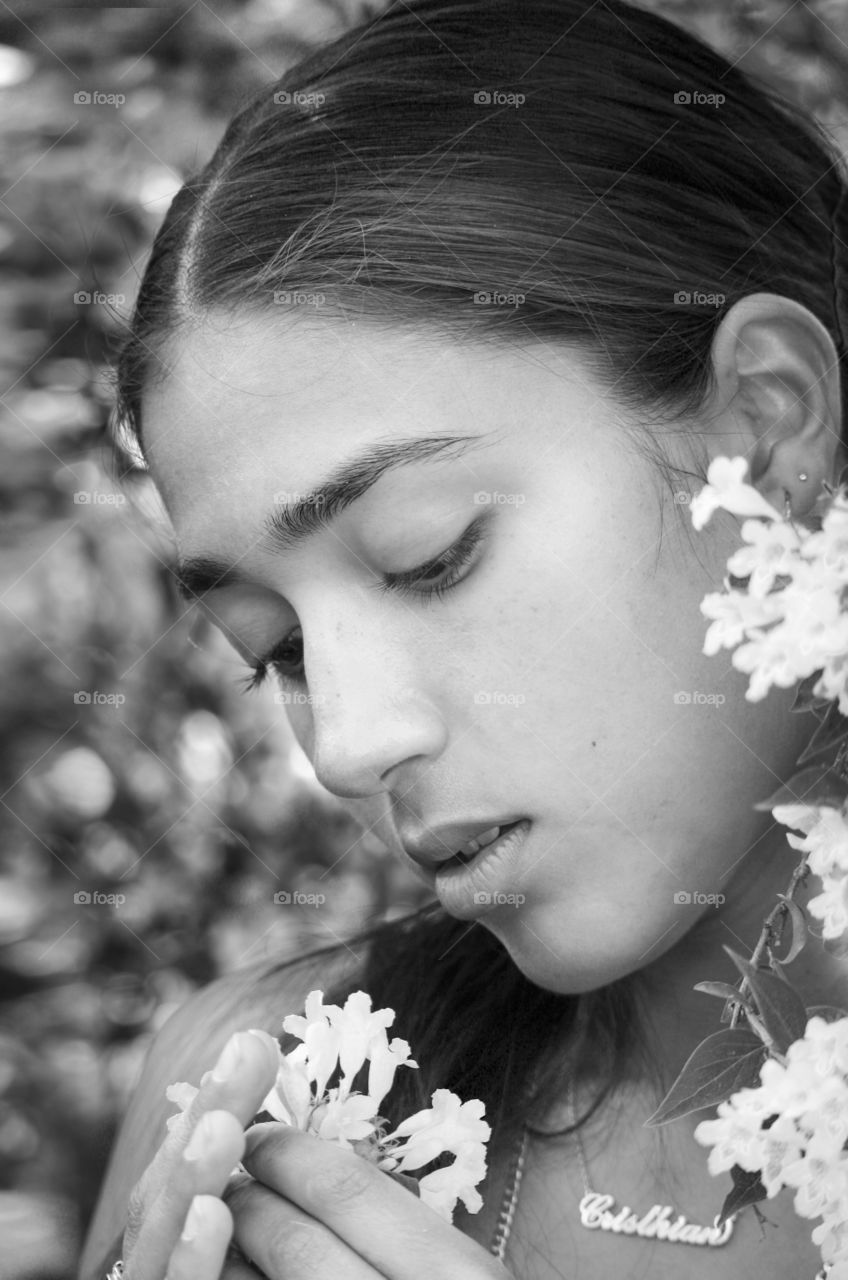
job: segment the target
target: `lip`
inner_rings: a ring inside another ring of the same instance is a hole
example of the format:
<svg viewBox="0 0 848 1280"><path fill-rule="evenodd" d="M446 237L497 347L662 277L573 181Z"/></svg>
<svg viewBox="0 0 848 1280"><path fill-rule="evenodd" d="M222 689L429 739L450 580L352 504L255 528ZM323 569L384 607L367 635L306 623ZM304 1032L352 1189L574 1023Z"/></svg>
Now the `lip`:
<svg viewBox="0 0 848 1280"><path fill-rule="evenodd" d="M432 887L447 912L456 918L470 920L486 914L502 905L516 905L517 863L526 844L532 821L528 819L521 819L493 842L482 849L467 863L456 862L448 866L443 864L437 871L428 873L428 880L432 874Z"/></svg>
<svg viewBox="0 0 848 1280"><path fill-rule="evenodd" d="M425 828L404 827L399 829L399 837L405 853L424 873L428 883L435 884L433 873L434 868L452 859L458 851L473 838L492 828L512 825L521 819L520 814L501 817L490 817Z"/></svg>

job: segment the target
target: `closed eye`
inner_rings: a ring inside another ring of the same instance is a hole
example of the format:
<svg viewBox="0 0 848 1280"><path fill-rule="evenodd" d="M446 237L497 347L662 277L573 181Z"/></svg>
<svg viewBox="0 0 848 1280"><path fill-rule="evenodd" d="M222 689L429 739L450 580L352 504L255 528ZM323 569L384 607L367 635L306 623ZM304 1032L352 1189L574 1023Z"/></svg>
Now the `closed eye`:
<svg viewBox="0 0 848 1280"><path fill-rule="evenodd" d="M489 508L473 521L454 544L438 556L411 570L393 573L384 573L375 588L381 593L396 592L402 595L414 595L426 601L443 597L468 576L466 569L474 553L485 537L492 509ZM271 651L250 667L250 673L240 679L244 692L250 692L264 684L270 669L282 683L297 686L304 684L302 632L299 625L286 634ZM293 648L300 655L293 661L291 652Z"/></svg>

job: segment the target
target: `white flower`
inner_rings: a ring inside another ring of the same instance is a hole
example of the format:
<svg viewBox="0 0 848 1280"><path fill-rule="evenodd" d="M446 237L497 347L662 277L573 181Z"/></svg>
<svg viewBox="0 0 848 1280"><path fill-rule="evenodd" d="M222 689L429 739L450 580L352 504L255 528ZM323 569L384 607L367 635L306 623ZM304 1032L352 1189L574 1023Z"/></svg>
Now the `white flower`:
<svg viewBox="0 0 848 1280"><path fill-rule="evenodd" d="M742 525L741 534L743 541L749 544L732 555L727 563L728 570L736 578L750 578L747 590L753 598L763 598L772 587L776 578L787 574L791 576L798 564L798 553L802 542L795 529L789 524L782 522L764 523L760 520L748 519Z"/></svg>
<svg viewBox="0 0 848 1280"><path fill-rule="evenodd" d="M408 1043L400 1038L395 1038L389 1043L385 1043L385 1036L382 1041L378 1040L371 1045L368 1079L368 1093L381 1100L389 1091L392 1086L396 1069L402 1065L417 1067L417 1063L412 1060L409 1055L410 1051Z"/></svg>
<svg viewBox="0 0 848 1280"><path fill-rule="evenodd" d="M809 1151L803 1157L788 1164L783 1171L783 1180L786 1185L795 1188L794 1207L801 1217L812 1218L825 1214L829 1217L844 1208L845 1217L848 1221L848 1166L844 1160L834 1160L828 1151L826 1158Z"/></svg>
<svg viewBox="0 0 848 1280"><path fill-rule="evenodd" d="M170 1132L179 1120L182 1113L187 1111L199 1090L187 1082L177 1082L167 1086L165 1092L167 1099L177 1104L180 1110L166 1120L166 1127Z"/></svg>
<svg viewBox="0 0 848 1280"><path fill-rule="evenodd" d="M443 1152L452 1152L456 1158L453 1165L426 1175L419 1184L422 1199L450 1220L457 1197L462 1199L469 1212L478 1212L483 1202L474 1187L485 1175L485 1162L482 1157L484 1146L491 1133L490 1126L482 1119L484 1107L477 1099L462 1103L453 1092L438 1088L432 1095L432 1107L418 1112L401 1123L386 1140L407 1138L405 1142L391 1151L400 1172L418 1169L434 1160Z"/></svg>
<svg viewBox="0 0 848 1280"><path fill-rule="evenodd" d="M811 914L822 921L822 937L826 939L840 938L848 928L848 877L843 876L833 879L825 877L823 892L810 900L807 905Z"/></svg>
<svg viewBox="0 0 848 1280"><path fill-rule="evenodd" d="M728 559L728 572L735 578L747 578L746 589L707 594L702 603L702 612L714 620L705 637L703 652L709 657L723 647L736 649L731 663L752 676L745 697L750 701L762 700L773 685L784 688L821 669L815 692L830 699L839 699L840 710L848 716L848 614L842 610L842 592L848 584L848 496L838 490L823 518L821 531L815 532L787 521L744 479L749 465L743 457L714 459L708 470L708 484L693 498L690 508L694 527L700 530L717 507L747 518L742 525L743 546Z"/></svg>
<svg viewBox="0 0 848 1280"><path fill-rule="evenodd" d="M331 1089L327 1099L315 1108L310 1129L323 1139L337 1142L340 1146L348 1147L374 1133L377 1127L374 1119L377 1109L374 1099L367 1095L356 1094L340 1097L338 1089Z"/></svg>
<svg viewBox="0 0 848 1280"><path fill-rule="evenodd" d="M801 1155L802 1147L802 1137L795 1122L788 1116L778 1114L777 1118L763 1134L763 1160L759 1170L761 1180L769 1198L774 1198L785 1184L783 1173L786 1166Z"/></svg>
<svg viewBox="0 0 848 1280"><path fill-rule="evenodd" d="M767 1105L765 1096L758 1089L742 1089L717 1106L717 1119L700 1122L694 1131L695 1140L703 1145L712 1147L708 1159L709 1172L715 1176L737 1165L751 1173L762 1169L765 1158L762 1124L775 1110Z"/></svg>
<svg viewBox="0 0 848 1280"><path fill-rule="evenodd" d="M804 839L786 836L792 847L807 853L807 861L813 873L820 877L848 875L848 827L840 809L823 805L816 808L817 820L809 829Z"/></svg>
<svg viewBox="0 0 848 1280"><path fill-rule="evenodd" d="M749 642L738 647L732 655L731 663L737 669L752 676L745 695L747 701L758 701L765 697L772 686L787 688L797 683L798 679L809 673L801 656L797 637L788 626L775 626L767 631L756 631L749 633Z"/></svg>
<svg viewBox="0 0 848 1280"><path fill-rule="evenodd" d="M754 629L763 627L783 618L781 592L763 597L751 597L745 591L732 589L724 593L710 593L702 600L700 608L703 615L715 621L707 631L703 648L704 655L712 656L722 648L734 648Z"/></svg>
<svg viewBox="0 0 848 1280"><path fill-rule="evenodd" d="M717 1119L699 1123L694 1134L697 1141L710 1147L709 1172L720 1173L737 1165L750 1172L758 1172L769 1199L786 1187L793 1188L796 1213L806 1218L823 1218L811 1235L828 1264L848 1265L848 1109L848 1016L829 1023L816 1015L808 1019L803 1037L789 1045L782 1063L770 1057L761 1066L759 1087L741 1089L717 1107ZM784 817L806 821L806 806L783 806L797 811Z"/></svg>
<svg viewBox="0 0 848 1280"><path fill-rule="evenodd" d="M817 807L799 803L775 806L771 811L775 820L784 825L801 830L807 834L819 820L820 812Z"/></svg>
<svg viewBox="0 0 848 1280"><path fill-rule="evenodd" d="M848 1078L848 1019L840 1019L831 1023L817 1015L808 1020L803 1040L797 1041L790 1046L789 1053L793 1058L805 1051L819 1074L826 1077L839 1073Z"/></svg>
<svg viewBox="0 0 848 1280"><path fill-rule="evenodd" d="M735 515L748 516L761 516L779 520L781 516L762 496L756 489L743 482L748 469L747 459L740 457L717 457L711 462L707 472L708 483L692 500L690 507L692 522L696 530L702 529L716 509L722 507Z"/></svg>
<svg viewBox="0 0 848 1280"><path fill-rule="evenodd" d="M432 1106L416 1113L385 1136L386 1121L378 1114L381 1102L391 1088L398 1066L418 1067L405 1040L396 1037L389 1043L386 1030L396 1018L393 1009L371 1010L371 996L361 991L350 994L343 1007L323 1004L323 992L314 989L306 998L305 1015L286 1015L282 1028L303 1042L285 1056L278 1045L279 1060L276 1081L259 1107L277 1120L354 1151L387 1172L416 1170L451 1152L455 1162L419 1178L420 1198L450 1223L458 1198L472 1214L483 1206L476 1186L486 1175L485 1145L492 1132L483 1118L484 1104L476 1099L464 1103L450 1090L438 1089L432 1094ZM165 1096L185 1110L198 1090L184 1082L168 1086ZM367 1060L369 1064L367 1094L353 1089L354 1081ZM327 1090L327 1082L338 1067L341 1083ZM168 1120L169 1129L179 1117L175 1115Z"/></svg>
<svg viewBox="0 0 848 1280"><path fill-rule="evenodd" d="M277 1043L279 1059L277 1076L274 1085L261 1104L260 1110L269 1112L275 1120L306 1130L314 1103L305 1046L301 1045L287 1055L283 1055Z"/></svg>
<svg viewBox="0 0 848 1280"><path fill-rule="evenodd" d="M823 572L827 572L844 581L848 574L848 500L842 491L836 491L822 519L822 527L820 531L811 532L805 540L804 555L819 562Z"/></svg>
<svg viewBox="0 0 848 1280"><path fill-rule="evenodd" d="M823 892L809 901L807 907L812 915L823 921L822 936L827 939L838 938L848 929L848 826L841 810L828 806L811 807L787 805L775 807L772 811L777 820L789 826L796 826L805 831L804 839L788 833L787 840L790 846L804 853L810 870L822 880Z"/></svg>

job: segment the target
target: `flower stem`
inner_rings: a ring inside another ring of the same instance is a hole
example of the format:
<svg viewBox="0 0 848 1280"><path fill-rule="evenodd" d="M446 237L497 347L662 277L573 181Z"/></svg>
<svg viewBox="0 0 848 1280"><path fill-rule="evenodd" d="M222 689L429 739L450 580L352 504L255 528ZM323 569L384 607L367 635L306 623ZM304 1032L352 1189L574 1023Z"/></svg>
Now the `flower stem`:
<svg viewBox="0 0 848 1280"><path fill-rule="evenodd" d="M751 958L751 964L755 967L759 965L765 953L770 952L780 944L786 917L789 910L786 900L781 900L774 907L764 922L761 933ZM793 900L795 893L810 871L805 858L798 865L793 872L784 898L789 901ZM728 1001L721 1020L727 1021L727 1013L730 1008L730 1028L735 1028L743 1011L743 1004ZM749 988L748 979L743 977L738 985L741 996L747 994Z"/></svg>

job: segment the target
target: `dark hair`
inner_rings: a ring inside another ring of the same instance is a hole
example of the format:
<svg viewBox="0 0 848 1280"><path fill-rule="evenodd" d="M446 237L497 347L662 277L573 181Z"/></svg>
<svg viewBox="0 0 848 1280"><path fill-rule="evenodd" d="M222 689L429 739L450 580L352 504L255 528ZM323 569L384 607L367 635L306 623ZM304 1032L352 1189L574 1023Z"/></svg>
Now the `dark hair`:
<svg viewBox="0 0 848 1280"><path fill-rule="evenodd" d="M480 342L530 344L542 340L574 344L618 401L639 413L648 442L654 425L699 411L711 386L710 342L723 315L741 296L762 289L787 295L806 306L831 330L842 357L832 224L845 187L838 152L821 126L771 89L753 82L698 39L660 16L615 0L418 0L397 5L323 48L245 101L208 164L181 187L156 237L117 365L117 421L143 445L142 394L158 375L168 344L210 310L285 312L273 295L296 290L324 295L314 319L362 316L366 322ZM391 1100L399 1116L426 1103L437 1085L485 1100L488 1117L508 1130L532 1114L531 1067L549 1058L537 1095L542 1096L565 1059L546 1050L571 1043L570 1061L591 1062L600 1099L637 1061L641 1016L639 974L579 998L544 991L522 976L503 946L484 928L452 919L437 905L357 936L371 939L366 967L355 983L398 1011L396 1027L426 1071L399 1071ZM475 294L523 294L515 305L486 305ZM654 441L653 459L666 471L666 454ZM725 300L704 306L696 294L719 295Z"/></svg>

